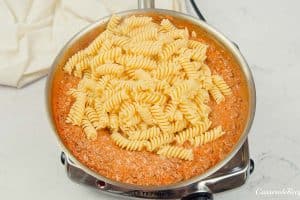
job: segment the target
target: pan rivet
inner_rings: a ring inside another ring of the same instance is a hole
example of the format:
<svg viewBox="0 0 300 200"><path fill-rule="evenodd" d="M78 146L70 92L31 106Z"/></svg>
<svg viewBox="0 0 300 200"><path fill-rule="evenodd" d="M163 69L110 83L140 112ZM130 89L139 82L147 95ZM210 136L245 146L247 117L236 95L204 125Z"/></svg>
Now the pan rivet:
<svg viewBox="0 0 300 200"><path fill-rule="evenodd" d="M63 165L64 165L66 161L66 156L64 152L61 152L61 158L60 156L61 162Z"/></svg>
<svg viewBox="0 0 300 200"><path fill-rule="evenodd" d="M106 183L104 181L98 180L96 182L96 186L101 189L104 189L106 187Z"/></svg>

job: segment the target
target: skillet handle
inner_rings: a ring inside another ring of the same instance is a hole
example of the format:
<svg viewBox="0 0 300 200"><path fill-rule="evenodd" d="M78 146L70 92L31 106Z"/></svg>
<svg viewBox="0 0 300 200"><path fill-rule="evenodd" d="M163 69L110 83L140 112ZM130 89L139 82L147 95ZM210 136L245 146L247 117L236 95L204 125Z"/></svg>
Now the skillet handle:
<svg viewBox="0 0 300 200"><path fill-rule="evenodd" d="M155 8L155 0L138 0L138 8L140 9Z"/></svg>
<svg viewBox="0 0 300 200"><path fill-rule="evenodd" d="M182 200L213 200L213 195L211 193L207 192L197 192L199 193L194 193L186 196L181 199Z"/></svg>
<svg viewBox="0 0 300 200"><path fill-rule="evenodd" d="M202 14L200 10L195 2L195 0L190 0L191 4L191 5L199 18L204 21L206 22L206 20L204 16Z"/></svg>

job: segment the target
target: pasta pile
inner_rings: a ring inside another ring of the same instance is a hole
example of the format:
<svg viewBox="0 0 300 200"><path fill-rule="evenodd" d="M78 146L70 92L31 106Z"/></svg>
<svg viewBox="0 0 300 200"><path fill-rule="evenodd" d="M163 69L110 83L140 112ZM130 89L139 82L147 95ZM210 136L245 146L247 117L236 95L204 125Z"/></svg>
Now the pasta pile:
<svg viewBox="0 0 300 200"><path fill-rule="evenodd" d="M207 104L211 96L218 104L225 100L225 96L231 94L231 90L220 75L212 75L209 67L205 64L207 45L190 38L188 30L175 27L168 19L163 19L159 24L153 22L151 17L145 16L131 16L122 20L119 16L113 15L107 25L106 29L86 48L73 55L67 62L64 67L65 72L81 79L76 88L73 88L68 92L75 100L67 117L66 122L83 128L87 138L91 140L97 140L97 130L106 128L110 130L112 141L121 148L132 151L146 150L170 158L177 158L185 160L193 160L193 150L183 145L186 141L195 147L205 144L218 138L224 134L221 126L211 128L211 122L208 117L211 111Z"/></svg>

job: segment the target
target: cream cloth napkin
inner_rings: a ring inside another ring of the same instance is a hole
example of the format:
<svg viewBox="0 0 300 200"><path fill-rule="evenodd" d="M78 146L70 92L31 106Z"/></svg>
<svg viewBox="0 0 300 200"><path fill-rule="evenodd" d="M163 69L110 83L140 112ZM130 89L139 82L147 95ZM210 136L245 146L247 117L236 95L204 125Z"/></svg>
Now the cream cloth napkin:
<svg viewBox="0 0 300 200"><path fill-rule="evenodd" d="M0 22L1 26L0 31L0 84L19 88L40 78L47 75L50 66L58 52L71 37L83 27L100 18L119 11L137 8L137 0L0 0ZM171 9L183 12L186 12L186 8L185 1L179 0L160 0L155 2L157 8Z"/></svg>

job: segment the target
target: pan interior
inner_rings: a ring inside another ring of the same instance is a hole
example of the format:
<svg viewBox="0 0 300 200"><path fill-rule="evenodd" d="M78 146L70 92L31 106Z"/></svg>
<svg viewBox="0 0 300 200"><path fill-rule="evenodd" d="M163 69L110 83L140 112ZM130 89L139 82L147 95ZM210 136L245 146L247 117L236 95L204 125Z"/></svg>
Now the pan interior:
<svg viewBox="0 0 300 200"><path fill-rule="evenodd" d="M98 174L79 161L72 154L61 139L59 134L57 132L53 118L54 118L52 110L52 98L53 84L55 81L55 77L59 70L61 70L69 57L78 51L86 47L97 35L103 31L107 22L109 17L104 18L86 27L73 37L64 47L56 58L52 66L52 69L47 82L47 104L50 121L60 144L64 152L66 152L75 164L84 170L84 171L100 180L102 180L108 183L124 188L132 189L155 190L163 190L172 189L185 186L204 179L218 170L232 158L242 145L247 137L254 116L255 104L255 89L253 79L250 71L246 62L237 48L232 43L229 39L204 22L196 19L190 16L179 13L173 11L153 9L146 10L135 10L118 13L123 16L136 15L145 15L150 16L159 21L160 19L165 18L171 19L173 23L178 26L187 25L190 30L196 30L198 35L205 35L218 44L230 52L239 65L242 73L247 83L249 99L249 110L247 120L242 134L230 153L221 161L202 174L181 182L173 184L161 186L140 186L122 183L109 179Z"/></svg>

